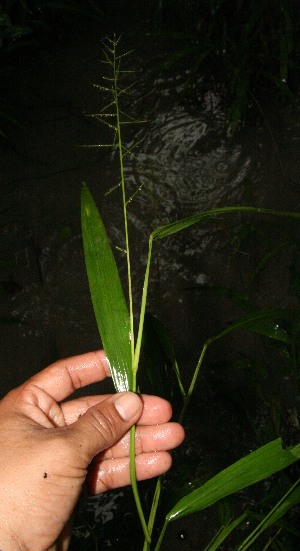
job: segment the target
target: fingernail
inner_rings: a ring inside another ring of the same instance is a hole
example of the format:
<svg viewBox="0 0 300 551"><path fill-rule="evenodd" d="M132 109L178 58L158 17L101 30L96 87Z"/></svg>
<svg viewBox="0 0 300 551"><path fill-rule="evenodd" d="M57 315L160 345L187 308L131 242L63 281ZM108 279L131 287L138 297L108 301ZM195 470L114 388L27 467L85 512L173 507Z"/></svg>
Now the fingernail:
<svg viewBox="0 0 300 551"><path fill-rule="evenodd" d="M141 400L137 395L132 392L127 392L119 397L115 403L116 408L123 420L128 420L135 416L141 409Z"/></svg>

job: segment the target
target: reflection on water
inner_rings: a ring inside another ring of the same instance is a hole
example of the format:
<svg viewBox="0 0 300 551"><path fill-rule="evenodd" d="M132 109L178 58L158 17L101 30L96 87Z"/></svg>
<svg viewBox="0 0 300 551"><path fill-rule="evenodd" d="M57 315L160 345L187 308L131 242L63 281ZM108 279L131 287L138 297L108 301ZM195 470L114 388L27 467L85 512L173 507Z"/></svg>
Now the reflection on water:
<svg viewBox="0 0 300 551"><path fill-rule="evenodd" d="M178 210L186 216L194 212L239 201L241 193L240 184L246 176L250 162L249 158L241 160L241 145L223 136L224 126L224 116L216 117L216 111L204 109L193 115L177 100L176 104L163 105L163 111L158 107L156 112L150 114L151 122L140 132L144 139L131 161L126 160L126 175L134 188L143 185L143 192L137 194L137 200L140 204L142 219L149 209L149 195L156 201L156 214L160 225L178 217Z"/></svg>
<svg viewBox="0 0 300 551"><path fill-rule="evenodd" d="M224 125L225 117L217 97L213 92L208 94L196 112L177 94L176 82L171 84L160 78L158 87L154 86L151 96L151 108L145 112L146 123L140 127L138 133L134 128L134 138L126 143L127 150L132 148L135 142L140 143L131 156L125 156L125 170L128 197L134 196L129 205L130 234L132 239L134 255L134 281L140 281L146 261L147 243L150 232L156 227L201 211L216 207L243 204L243 182L247 177L251 163L251 157L245 155L238 140L224 135ZM204 223L181 234L162 240L159 244L159 271L160 285L176 276L178 286L189 283L203 283L208 281L209 275L203 272L201 256L206 251L217 251L220 247L221 236L214 235L216 231L210 224ZM115 245L122 246L123 238L120 223L122 216L121 207L114 203L114 192L107 197L106 208L110 213L106 221L110 228L110 234ZM173 287L164 289L163 299L177 302ZM139 105L140 98L130 106L134 113L135 104ZM169 99L161 102L161 94Z"/></svg>

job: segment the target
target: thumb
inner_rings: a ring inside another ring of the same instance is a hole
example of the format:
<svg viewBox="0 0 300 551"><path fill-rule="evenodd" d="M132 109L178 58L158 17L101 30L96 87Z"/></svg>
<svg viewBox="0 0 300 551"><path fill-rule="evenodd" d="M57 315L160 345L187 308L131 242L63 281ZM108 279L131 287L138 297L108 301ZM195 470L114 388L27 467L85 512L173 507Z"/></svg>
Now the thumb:
<svg viewBox="0 0 300 551"><path fill-rule="evenodd" d="M102 451L110 447L126 433L138 420L142 414L143 404L141 398L136 394L132 392L124 392L108 397L99 404L88 409L74 424L69 426L70 431L75 436L76 444L81 448L81 452L85 452L87 462L90 463L95 456Z"/></svg>

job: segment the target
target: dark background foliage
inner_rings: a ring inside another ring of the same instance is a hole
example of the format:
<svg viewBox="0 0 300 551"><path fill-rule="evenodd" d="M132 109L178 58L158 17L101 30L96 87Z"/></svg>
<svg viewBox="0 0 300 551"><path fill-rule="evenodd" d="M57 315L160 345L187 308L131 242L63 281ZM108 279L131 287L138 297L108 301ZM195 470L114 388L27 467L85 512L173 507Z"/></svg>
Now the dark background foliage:
<svg viewBox="0 0 300 551"><path fill-rule="evenodd" d="M64 0L60 2L41 0L13 0L2 2L0 8L0 74L1 78L0 93L0 114L3 124L5 119L12 122L15 118L14 108L10 103L5 90L7 83L21 56L36 56L50 48L58 33L64 33L69 26L77 26L78 32L94 20L113 20L116 32L125 30L132 32L137 28L144 32L152 33L156 41L163 40L168 37L173 44L166 57L157 64L156 70L165 72L178 65L185 68L188 74L185 91L194 94L213 85L222 93L227 110L227 122L233 129L244 123L250 112L262 112L271 95L273 102L292 101L299 84L299 3L295 0L196 0L192 1L178 0L144 0L132 2L86 0Z"/></svg>

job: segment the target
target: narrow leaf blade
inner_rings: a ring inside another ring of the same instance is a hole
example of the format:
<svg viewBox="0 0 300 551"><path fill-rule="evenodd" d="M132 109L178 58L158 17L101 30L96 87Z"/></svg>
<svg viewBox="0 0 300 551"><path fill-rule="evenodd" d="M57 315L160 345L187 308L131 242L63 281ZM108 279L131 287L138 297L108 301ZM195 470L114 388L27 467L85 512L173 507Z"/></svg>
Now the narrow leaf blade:
<svg viewBox="0 0 300 551"><path fill-rule="evenodd" d="M290 490L286 494L273 508L262 520L258 526L254 529L238 548L237 551L245 551L250 548L257 539L263 532L282 519L291 508L300 503L300 494L299 479Z"/></svg>
<svg viewBox="0 0 300 551"><path fill-rule="evenodd" d="M291 448L283 450L280 438L271 442L246 456L219 473L203 485L181 499L171 510L166 517L168 521L179 518L208 507L227 496L266 478L295 462L299 456L300 444Z"/></svg>
<svg viewBox="0 0 300 551"><path fill-rule="evenodd" d="M242 515L237 518L233 520L228 522L225 526L223 526L215 537L205 549L204 551L217 551L222 543L224 542L234 529L240 525L245 519L246 517L246 513L243 513Z"/></svg>
<svg viewBox="0 0 300 551"><path fill-rule="evenodd" d="M81 195L81 209L83 241L85 260L92 302L99 332L107 358L109 362L114 384L117 391L130 390L132 383L130 332L129 314L115 261L105 228L96 205L85 183Z"/></svg>
<svg viewBox="0 0 300 551"><path fill-rule="evenodd" d="M263 310L241 319L231 324L220 333L209 340L212 342L230 333L240 330L246 330L286 343L291 342L291 339L285 330L280 326L276 320L287 317L288 314L292 316L292 312L288 312L284 310L281 309L277 310Z"/></svg>
<svg viewBox="0 0 300 551"><path fill-rule="evenodd" d="M220 215L245 213L252 214L263 214L282 218L293 219L300 221L300 212L278 211L271 209L240 206L236 207L228 207L218 208L207 211L200 212L188 217L171 223L157 228L151 234L151 239L154 240L160 239L176 233L194 225L208 218Z"/></svg>

